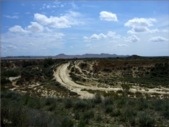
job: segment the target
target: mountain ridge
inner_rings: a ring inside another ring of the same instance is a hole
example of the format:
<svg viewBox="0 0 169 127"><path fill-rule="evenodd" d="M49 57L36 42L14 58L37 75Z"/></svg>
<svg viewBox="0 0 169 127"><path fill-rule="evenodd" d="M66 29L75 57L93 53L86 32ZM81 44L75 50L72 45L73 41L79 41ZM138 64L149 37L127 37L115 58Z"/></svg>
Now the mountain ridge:
<svg viewBox="0 0 169 127"><path fill-rule="evenodd" d="M129 57L129 55L124 55L110 54L106 53L94 54L95 53L91 54L93 53L88 53L80 55L69 55L62 53L59 54L54 56L12 56L0 57L3 58L29 58L27 59L36 58L52 58L65 59L80 58L109 58L124 57Z"/></svg>

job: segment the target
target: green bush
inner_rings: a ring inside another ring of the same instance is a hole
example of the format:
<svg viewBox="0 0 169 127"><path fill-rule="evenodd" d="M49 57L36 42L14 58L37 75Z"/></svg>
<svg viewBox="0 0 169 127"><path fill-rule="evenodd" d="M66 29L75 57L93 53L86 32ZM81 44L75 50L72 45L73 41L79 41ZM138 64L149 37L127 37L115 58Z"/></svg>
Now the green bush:
<svg viewBox="0 0 169 127"><path fill-rule="evenodd" d="M61 127L73 127L73 121L70 119L66 117L66 118L63 119Z"/></svg>
<svg viewBox="0 0 169 127"><path fill-rule="evenodd" d="M117 117L121 115L121 113L119 109L115 108L114 108L110 114L112 117Z"/></svg>
<svg viewBox="0 0 169 127"><path fill-rule="evenodd" d="M84 121L82 120L80 120L79 124L78 122L78 127L85 127L86 125Z"/></svg>
<svg viewBox="0 0 169 127"><path fill-rule="evenodd" d="M105 113L111 113L113 110L113 106L109 105L108 105L106 106L105 107Z"/></svg>
<svg viewBox="0 0 169 127"><path fill-rule="evenodd" d="M80 110L88 108L89 106L87 102L82 100L77 100L74 104L74 108L78 110Z"/></svg>
<svg viewBox="0 0 169 127"><path fill-rule="evenodd" d="M8 77L15 77L19 75L20 75L20 70L17 68L13 68L15 69L10 69L6 70L2 69L1 72L1 76Z"/></svg>
<svg viewBox="0 0 169 127"><path fill-rule="evenodd" d="M104 105L108 105L113 104L113 98L111 97L106 97L103 102L104 102Z"/></svg>
<svg viewBox="0 0 169 127"><path fill-rule="evenodd" d="M148 101L142 98L139 98L138 100L138 104L137 107L138 105L138 110L144 110L148 108Z"/></svg>
<svg viewBox="0 0 169 127"><path fill-rule="evenodd" d="M64 102L65 108L71 108L73 105L72 101L70 100L72 99L65 99Z"/></svg>
<svg viewBox="0 0 169 127"><path fill-rule="evenodd" d="M135 120L136 114L137 114L135 110L132 109L134 108L128 107L128 105L122 109L121 112L121 120L124 122L129 122L131 124L135 124L136 123Z"/></svg>
<svg viewBox="0 0 169 127"><path fill-rule="evenodd" d="M9 79L5 78L6 77L1 77L1 85L10 83Z"/></svg>
<svg viewBox="0 0 169 127"><path fill-rule="evenodd" d="M82 116L83 120L88 120L94 117L94 111L93 110L89 110L83 113L83 118Z"/></svg>
<svg viewBox="0 0 169 127"><path fill-rule="evenodd" d="M95 104L101 103L102 102L101 95L100 94L96 94L93 101L94 101Z"/></svg>
<svg viewBox="0 0 169 127"><path fill-rule="evenodd" d="M44 59L43 67L44 66L46 68L54 64L55 63L53 59L51 58L46 58L48 59Z"/></svg>
<svg viewBox="0 0 169 127"><path fill-rule="evenodd" d="M138 121L139 127L154 127L155 125L155 121L152 115L150 116L151 115L145 112L142 112L138 114Z"/></svg>
<svg viewBox="0 0 169 127"><path fill-rule="evenodd" d="M29 98L29 99L27 103L28 107L35 108L35 109L39 109L40 107L40 103L39 99Z"/></svg>

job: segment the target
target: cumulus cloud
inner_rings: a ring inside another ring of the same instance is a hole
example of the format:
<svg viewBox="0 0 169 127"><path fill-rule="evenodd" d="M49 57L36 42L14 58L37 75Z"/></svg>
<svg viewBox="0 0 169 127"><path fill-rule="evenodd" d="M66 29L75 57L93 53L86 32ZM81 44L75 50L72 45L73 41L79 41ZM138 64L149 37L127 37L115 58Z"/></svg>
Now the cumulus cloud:
<svg viewBox="0 0 169 127"><path fill-rule="evenodd" d="M62 16L53 16L47 17L46 15L38 13L34 14L34 19L39 23L43 25L44 25L55 28L67 28L72 27L72 26L81 24L83 22L81 22L76 18L80 17L80 13L71 11L70 12Z"/></svg>
<svg viewBox="0 0 169 127"><path fill-rule="evenodd" d="M23 33L24 34L34 32L43 32L44 28L43 26L36 22L31 22L31 25L29 25L25 28L21 27L23 26L18 25L12 26L14 27L9 28L9 32L18 33Z"/></svg>
<svg viewBox="0 0 169 127"><path fill-rule="evenodd" d="M141 39L139 38L135 35L133 35L126 38L127 43L128 42L137 42Z"/></svg>
<svg viewBox="0 0 169 127"><path fill-rule="evenodd" d="M89 37L86 37L86 39L99 40L107 37L106 36L106 35L102 33L98 34L94 34Z"/></svg>
<svg viewBox="0 0 169 127"><path fill-rule="evenodd" d="M99 41L104 42L104 41L108 42L112 41L110 42L125 42L123 41L128 42L136 42L140 41L140 38L138 36L134 35L128 36L129 37L122 36L112 31L108 31L107 33L101 33L97 34L95 33L89 36L85 36L83 37L84 41L89 42L95 41Z"/></svg>
<svg viewBox="0 0 169 127"><path fill-rule="evenodd" d="M86 36L84 36L84 40L87 41L99 40L106 39L115 38L113 39L118 38L119 38L121 37L114 32L110 31L109 30L106 34L102 33L96 34L92 34L92 35L88 37Z"/></svg>
<svg viewBox="0 0 169 127"><path fill-rule="evenodd" d="M135 32L143 32L148 31L148 28L146 27L141 27L137 26L139 27L134 27L133 30Z"/></svg>
<svg viewBox="0 0 169 127"><path fill-rule="evenodd" d="M117 44L117 47L128 47L128 45L126 44Z"/></svg>
<svg viewBox="0 0 169 127"><path fill-rule="evenodd" d="M125 24L125 26L130 27L135 27L139 26L142 27L140 26L144 27L148 27L153 26L153 22L156 22L156 19L152 18L132 18L134 19L128 20Z"/></svg>
<svg viewBox="0 0 169 127"><path fill-rule="evenodd" d="M36 22L31 22L31 25L28 26L27 29L32 32L42 32L44 30L43 26L39 24Z"/></svg>
<svg viewBox="0 0 169 127"><path fill-rule="evenodd" d="M100 14L100 20L111 21L116 21L117 23L118 20L116 14L111 12L105 11L101 11Z"/></svg>
<svg viewBox="0 0 169 127"><path fill-rule="evenodd" d="M12 15L5 15L6 18L13 19L18 19L19 17L15 15L11 16Z"/></svg>
<svg viewBox="0 0 169 127"><path fill-rule="evenodd" d="M24 26L16 25L8 29L8 32L1 35L2 46L3 53L4 51L6 55L14 55L27 53L30 54L32 51L34 55L39 53L38 49L39 50L45 50L44 48L44 44L47 51L48 48L48 52L51 49L59 48L60 47L64 44L63 37L65 36L64 34L60 32L56 32L56 30L55 29L51 29L46 26L43 25L38 22L34 21L35 22L30 22L30 24L26 26ZM17 54L10 54L10 52L14 52ZM73 13L72 13L72 15L77 15ZM42 53L43 53L43 51L39 52ZM30 51L31 48L31 52Z"/></svg>
<svg viewBox="0 0 169 127"><path fill-rule="evenodd" d="M52 9L62 7L62 4L60 3L54 2L52 3L47 3L49 4L44 3L42 7L43 8L39 8L42 10L43 9Z"/></svg>
<svg viewBox="0 0 169 127"><path fill-rule="evenodd" d="M156 19L152 18L134 18L129 20L124 24L127 28L128 27L132 29L128 31L128 33L133 34L133 33L146 32L151 32L153 31L148 28L154 25L153 23L156 22Z"/></svg>
<svg viewBox="0 0 169 127"><path fill-rule="evenodd" d="M2 47L2 52L4 53L3 55L7 56L16 55L25 54L36 55L42 55L45 53L49 54L47 53L49 52L50 54L50 51L55 49L55 50L59 48L64 44L63 41L64 34L63 33L53 32L40 32L34 33L22 34L22 37L19 33L15 33L9 32L1 35ZM45 46L46 50L44 48Z"/></svg>
<svg viewBox="0 0 169 127"><path fill-rule="evenodd" d="M161 36L157 36L155 37L150 38L150 41L155 42L165 42L169 40Z"/></svg>
<svg viewBox="0 0 169 127"><path fill-rule="evenodd" d="M16 25L10 28L9 29L10 32L20 33L24 33L28 32L21 27L22 26Z"/></svg>

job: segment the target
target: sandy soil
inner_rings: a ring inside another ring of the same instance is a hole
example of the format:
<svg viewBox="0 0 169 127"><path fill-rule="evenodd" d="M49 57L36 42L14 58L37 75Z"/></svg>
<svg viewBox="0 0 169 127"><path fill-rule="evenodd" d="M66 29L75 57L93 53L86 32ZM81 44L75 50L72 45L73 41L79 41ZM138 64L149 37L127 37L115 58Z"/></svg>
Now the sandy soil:
<svg viewBox="0 0 169 127"><path fill-rule="evenodd" d="M67 64L63 64L58 67L56 71L54 71L54 78L62 85L68 89L73 92L76 92L79 96L80 94L80 98L93 98L94 96L95 95L86 91L83 90L89 90L106 91L104 92L113 91L115 92L121 90L123 89L120 87L114 88L116 87L103 88L105 87L98 87L90 85L86 86L86 85L84 86L76 83L72 81L72 79L70 77L68 67L71 64L69 63L65 63ZM148 88L144 89L146 88L136 87L131 87L129 91L133 93L137 92L151 94L162 94L169 95L169 89L167 88L151 88L153 89Z"/></svg>

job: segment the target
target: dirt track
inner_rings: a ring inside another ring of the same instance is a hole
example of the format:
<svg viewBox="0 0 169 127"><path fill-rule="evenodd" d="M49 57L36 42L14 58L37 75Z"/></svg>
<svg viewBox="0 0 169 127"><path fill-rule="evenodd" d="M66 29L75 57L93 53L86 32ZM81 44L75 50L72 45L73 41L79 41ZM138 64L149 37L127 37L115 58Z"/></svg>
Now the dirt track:
<svg viewBox="0 0 169 127"><path fill-rule="evenodd" d="M95 95L84 90L91 90L104 91L108 92L109 91L115 91L115 92L123 89L119 87L117 88L112 87L108 88L101 87L89 86L84 86L76 83L72 81L72 80L69 75L69 72L68 67L70 63L68 63L60 65L54 73L54 78L62 85L71 91L76 93L81 96L79 97L82 98L93 98L94 96ZM137 87L139 88L135 87L131 87L129 91L133 93L137 92L151 94L164 94L169 95L169 89L167 88L154 88L150 89L146 88L146 90L143 88Z"/></svg>

